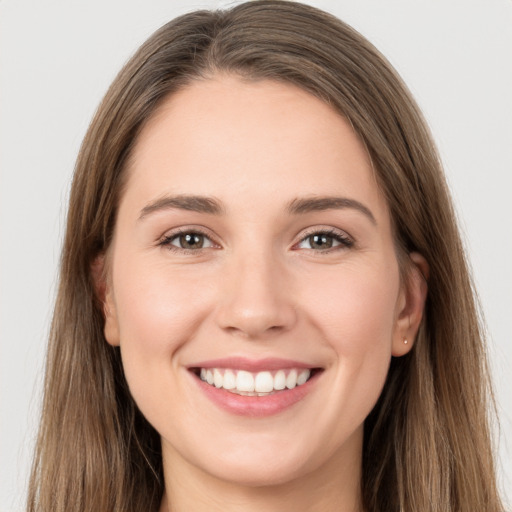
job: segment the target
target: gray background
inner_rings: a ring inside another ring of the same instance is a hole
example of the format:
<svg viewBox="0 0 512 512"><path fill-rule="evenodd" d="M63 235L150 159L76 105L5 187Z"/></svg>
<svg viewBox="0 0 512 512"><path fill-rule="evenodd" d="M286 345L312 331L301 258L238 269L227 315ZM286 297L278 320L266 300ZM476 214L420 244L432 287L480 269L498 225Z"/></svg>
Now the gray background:
<svg viewBox="0 0 512 512"><path fill-rule="evenodd" d="M0 0L0 315L0 512L21 512L38 415L46 337L51 316L69 183L78 148L95 108L117 71L139 44L164 22L191 9L230 5L220 1L145 0ZM512 499L512 345L510 341L512 309L512 2L508 0L326 0L307 2L335 13L369 38L393 63L413 91L431 126L445 164L488 325L491 341L489 348L496 386L502 432L499 440L500 484Z"/></svg>

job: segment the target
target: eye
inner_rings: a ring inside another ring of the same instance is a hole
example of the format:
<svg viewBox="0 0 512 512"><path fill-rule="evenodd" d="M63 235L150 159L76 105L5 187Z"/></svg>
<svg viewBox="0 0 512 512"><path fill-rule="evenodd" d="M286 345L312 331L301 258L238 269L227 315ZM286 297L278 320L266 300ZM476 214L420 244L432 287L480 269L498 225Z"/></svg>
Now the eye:
<svg viewBox="0 0 512 512"><path fill-rule="evenodd" d="M326 252L332 249L340 248L351 248L355 243L345 234L336 230L330 230L328 231L316 231L307 235L295 246L298 248L312 250L319 252Z"/></svg>
<svg viewBox="0 0 512 512"><path fill-rule="evenodd" d="M215 246L211 239L203 233L196 231L183 231L178 233L167 235L160 241L159 245L167 247L172 250L198 251L202 249L214 247Z"/></svg>

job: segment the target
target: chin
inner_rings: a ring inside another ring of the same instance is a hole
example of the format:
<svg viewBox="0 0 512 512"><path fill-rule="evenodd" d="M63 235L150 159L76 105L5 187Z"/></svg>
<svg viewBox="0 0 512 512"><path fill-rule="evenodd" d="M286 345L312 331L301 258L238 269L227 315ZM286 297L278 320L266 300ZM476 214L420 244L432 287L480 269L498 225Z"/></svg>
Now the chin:
<svg viewBox="0 0 512 512"><path fill-rule="evenodd" d="M285 485L309 473L304 467L297 467L291 464L269 464L249 462L246 464L238 464L232 467L224 467L221 471L217 471L213 476L228 483L252 488L267 487Z"/></svg>
<svg viewBox="0 0 512 512"><path fill-rule="evenodd" d="M208 461L203 461L203 468L212 476L229 483L250 487L266 487L286 484L308 474L321 464L321 461L315 460L310 453L285 452L286 443L280 443L278 448L270 449L269 445L262 444L255 450L246 450L244 454L238 450L224 453L216 458Z"/></svg>

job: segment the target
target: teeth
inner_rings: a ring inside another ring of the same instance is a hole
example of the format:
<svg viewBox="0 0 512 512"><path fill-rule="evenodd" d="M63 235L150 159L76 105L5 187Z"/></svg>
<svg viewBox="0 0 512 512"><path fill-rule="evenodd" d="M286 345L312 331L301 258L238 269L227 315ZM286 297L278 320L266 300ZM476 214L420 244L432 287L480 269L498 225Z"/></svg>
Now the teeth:
<svg viewBox="0 0 512 512"><path fill-rule="evenodd" d="M226 370L224 373L223 380L223 385L222 387L227 390L235 389L236 387L236 377L234 373L230 370Z"/></svg>
<svg viewBox="0 0 512 512"><path fill-rule="evenodd" d="M286 379L286 387L289 389L293 389L297 384L297 372L296 370L292 370L288 375Z"/></svg>
<svg viewBox="0 0 512 512"><path fill-rule="evenodd" d="M238 391L253 392L255 388L254 387L254 378L252 374L246 371L238 371L236 379L236 388Z"/></svg>
<svg viewBox="0 0 512 512"><path fill-rule="evenodd" d="M310 373L309 371L302 371L298 374L297 379L297 386L299 386L303 384L308 380Z"/></svg>
<svg viewBox="0 0 512 512"><path fill-rule="evenodd" d="M285 389L286 385L286 375L284 371L283 370L279 370L274 377L274 389L278 390L282 390Z"/></svg>
<svg viewBox="0 0 512 512"><path fill-rule="evenodd" d="M274 380L270 372L264 371L265 372L260 372L256 375L255 382L255 391L260 392L269 392L273 391L274 387Z"/></svg>
<svg viewBox="0 0 512 512"><path fill-rule="evenodd" d="M219 388L223 386L223 377L221 373L220 373L218 369L214 369L213 375L213 379L215 387Z"/></svg>
<svg viewBox="0 0 512 512"><path fill-rule="evenodd" d="M199 375L202 380L218 388L222 388L238 394L250 396L265 396L274 392L286 389L292 389L305 383L309 378L311 373L309 369L297 370L298 369L284 370L279 370L273 374L271 371L263 371L254 374L250 372L242 370L221 369L217 368L206 369L202 368Z"/></svg>

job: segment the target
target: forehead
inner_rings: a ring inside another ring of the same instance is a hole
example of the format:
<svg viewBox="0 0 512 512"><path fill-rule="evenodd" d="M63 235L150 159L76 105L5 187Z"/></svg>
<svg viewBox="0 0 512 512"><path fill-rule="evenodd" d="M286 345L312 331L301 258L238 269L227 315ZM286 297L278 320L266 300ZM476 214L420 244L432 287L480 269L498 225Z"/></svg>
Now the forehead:
<svg viewBox="0 0 512 512"><path fill-rule="evenodd" d="M208 80L197 80L166 99L141 132L136 143L128 170L127 196L133 192L148 199L164 194L190 193L215 196L221 199L248 201L272 197L276 200L309 195L347 195L370 202L376 208L385 212L387 208L376 183L370 159L365 147L346 120L326 103L293 85L271 81L246 81L233 76L218 76Z"/></svg>

